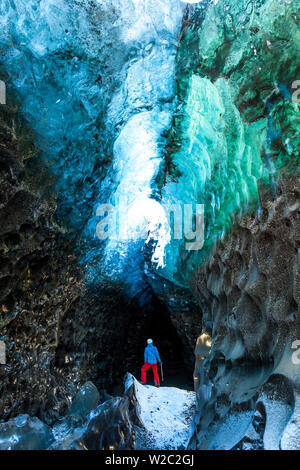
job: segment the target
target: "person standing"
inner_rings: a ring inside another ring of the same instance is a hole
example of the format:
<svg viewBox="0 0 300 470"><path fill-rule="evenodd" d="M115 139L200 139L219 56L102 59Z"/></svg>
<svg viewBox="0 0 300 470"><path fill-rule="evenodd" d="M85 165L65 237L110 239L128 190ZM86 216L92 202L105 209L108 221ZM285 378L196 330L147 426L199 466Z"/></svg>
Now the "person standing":
<svg viewBox="0 0 300 470"><path fill-rule="evenodd" d="M144 364L141 369L141 380L142 384L146 384L146 375L147 371L151 366L154 376L154 382L157 387L161 386L160 385L160 382L157 370L157 363L161 363L161 361L158 350L157 349L153 344L153 340L152 339L148 339L147 341L147 345L144 351Z"/></svg>

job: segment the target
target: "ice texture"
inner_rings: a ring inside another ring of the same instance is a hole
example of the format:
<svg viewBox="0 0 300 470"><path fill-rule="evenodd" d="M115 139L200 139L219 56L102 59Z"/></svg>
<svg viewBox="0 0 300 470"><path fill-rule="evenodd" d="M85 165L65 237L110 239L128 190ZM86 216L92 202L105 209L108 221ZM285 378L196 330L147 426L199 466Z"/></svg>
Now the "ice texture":
<svg viewBox="0 0 300 470"><path fill-rule="evenodd" d="M139 223L141 212L141 202L145 201L144 210L151 225L152 218L157 229L162 219L156 220L155 210L151 210L151 206L147 201L153 194L153 184L162 160L162 150L167 141L162 134L171 127L175 89L175 59L177 40L181 24L183 6L176 0L154 2L149 1L134 2L135 8L125 12L121 9L121 14L124 19L124 37L126 41L143 41L143 48L126 66L125 79L120 89L114 96L109 107L108 118L115 123L122 115L122 121L126 120L113 146L113 164L116 187L112 199L115 206L119 211L119 225L121 233L128 224L128 242L122 244L122 236L117 237L117 241L109 241L106 254L110 264L119 265L128 255L127 243L134 238L136 219ZM164 249L169 240L166 232L159 239L165 238L165 242L160 243L152 258L159 266L165 266ZM155 232L155 227L150 227L150 231Z"/></svg>
<svg viewBox="0 0 300 470"><path fill-rule="evenodd" d="M175 204L205 204L205 241L203 250L188 253L181 240L170 240L167 230L154 237L152 262L165 278L186 286L191 273L204 258L217 240L225 235L241 212L251 209L259 209L259 187L263 184L274 185L278 172L297 161L296 106L290 103L291 93L289 89L293 70L288 70L289 77L284 80L280 60L286 61L285 53L277 60L278 51L289 46L290 57L296 56L298 34L291 3L240 1L200 2L186 10L186 4L178 0L108 0L91 3L85 0L3 1L0 5L0 31L1 61L7 77L8 94L17 92L22 114L35 134L36 143L40 150L38 161L42 160L53 176L59 197L56 216L68 229L80 232L84 245L80 258L94 281L102 273L122 279L132 256L137 255L136 268L127 280L129 285L139 284L143 273L142 250L145 242L111 240L106 247L103 261L104 243L96 239L97 205L109 202L120 208L120 227L126 225L128 208L138 207L141 200L155 198L166 213ZM257 73L265 74L266 90L256 97ZM262 68L264 61L272 61L273 79ZM51 192L53 180L44 181L45 191ZM129 232L139 215L134 214ZM182 20L187 10L189 21ZM149 210L148 219L152 217L154 211Z"/></svg>
<svg viewBox="0 0 300 470"><path fill-rule="evenodd" d="M80 252L81 263L87 268L87 279L95 280L100 272L123 279L127 260L135 252L139 260L128 284L140 283L141 275L141 247L147 239L135 244L136 248L128 246L132 241L108 244L103 262L103 243L96 238L96 227L99 219L96 215L98 204L110 202L121 208L121 228L125 223L128 208L153 195L153 183L162 159L162 150L166 140L163 134L171 126L175 91L175 60L184 7L180 0L129 0L125 1L109 0L93 3L83 0L66 1L38 0L9 2L5 0L0 3L0 40L3 67L7 75L9 93L17 93L22 114L35 134L36 146L41 149L38 157L48 169L53 178L43 182L45 192L53 193L53 180L58 194L57 218L70 231L81 231L85 249ZM167 237L164 233L153 259L154 263L163 266ZM160 224L157 220L152 228L154 233ZM150 211L148 219L154 214Z"/></svg>
<svg viewBox="0 0 300 470"><path fill-rule="evenodd" d="M168 143L166 147L168 158L164 168L168 175L161 185L163 204L169 206L173 203L197 202L205 205L205 240L203 250L187 253L182 242L173 241L167 246L166 268L160 273L171 280L186 284L197 266L203 262L218 241L228 235L236 220L245 212L260 211L261 193L269 186L273 192L281 175L293 173L299 163L299 135L297 131L297 106L292 99L292 85L296 72L299 32L296 25L295 6L290 2L280 2L269 0L263 2L218 0L218 2L203 2L189 9L188 19L177 53L177 105L171 130L168 134Z"/></svg>
<svg viewBox="0 0 300 470"><path fill-rule="evenodd" d="M96 408L99 403L100 395L97 389L93 383L89 381L84 384L77 393L68 410L66 414L69 415L76 415L84 419L88 413L92 410Z"/></svg>
<svg viewBox="0 0 300 470"><path fill-rule="evenodd" d="M21 414L5 423L0 423L0 450L41 450L46 449L50 445L54 438L51 428L45 424L36 417L31 417L26 414Z"/></svg>

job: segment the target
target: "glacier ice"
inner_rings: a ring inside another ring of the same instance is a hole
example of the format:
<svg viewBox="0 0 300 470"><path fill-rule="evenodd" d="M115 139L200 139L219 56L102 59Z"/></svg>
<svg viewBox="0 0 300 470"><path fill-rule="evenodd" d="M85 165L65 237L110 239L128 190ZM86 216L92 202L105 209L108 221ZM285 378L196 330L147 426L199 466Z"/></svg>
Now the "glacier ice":
<svg viewBox="0 0 300 470"><path fill-rule="evenodd" d="M108 0L94 4L81 0L55 2L51 0L25 2L18 0L11 2L5 0L0 3L0 45L3 52L2 63L8 78L9 93L17 91L22 114L35 133L36 144L40 150L39 156L55 179L59 200L57 212L60 222L73 231L81 230L86 249L81 254L83 264L91 264L90 274L92 279L100 273L98 264L93 275L93 259L98 259L104 249L96 237L96 207L103 202L131 206L141 199L152 197L152 186L162 159L162 150L165 140L163 134L171 125L175 92L175 58L184 6L180 0L130 0L126 1ZM122 275L122 260L135 248L113 242L106 247L107 272ZM163 265L164 248L162 243L153 259ZM44 181L45 191L52 192L53 180ZM142 244L137 244L136 253L140 252ZM113 256L115 269L109 267Z"/></svg>
<svg viewBox="0 0 300 470"><path fill-rule="evenodd" d="M100 395L97 389L93 383L89 381L84 384L77 393L72 403L67 411L66 415L77 415L83 419L91 411L96 408L99 403L100 399Z"/></svg>
<svg viewBox="0 0 300 470"><path fill-rule="evenodd" d="M40 450L45 449L50 445L54 438L51 428L45 424L36 417L31 417L27 414L23 414L11 419L5 423L0 423L0 450Z"/></svg>
<svg viewBox="0 0 300 470"><path fill-rule="evenodd" d="M152 1L136 2L136 8L133 15L130 19L132 26L126 23L127 16L125 14L126 34L126 39L131 38L140 39L146 35L147 41L143 54L126 64L127 69L125 81L117 94L113 98L108 112L109 119L113 120L122 115L122 119L128 115L128 119L114 143L113 147L115 178L117 186L112 199L120 214L119 223L120 229L132 235L133 241L135 230L134 224L136 219L131 208L136 206L145 198L151 199L153 192L153 183L162 160L162 149L166 139L161 136L170 127L173 111L175 67L176 40L181 25L182 9L178 1L156 2L154 7ZM164 267L164 249L168 241L168 234L165 230L162 235L164 241L159 242L151 260ZM108 242L107 250L109 259L111 253L118 257L121 264L128 246L119 243L116 250L116 241ZM148 211L148 220L154 213L150 202L144 206Z"/></svg>

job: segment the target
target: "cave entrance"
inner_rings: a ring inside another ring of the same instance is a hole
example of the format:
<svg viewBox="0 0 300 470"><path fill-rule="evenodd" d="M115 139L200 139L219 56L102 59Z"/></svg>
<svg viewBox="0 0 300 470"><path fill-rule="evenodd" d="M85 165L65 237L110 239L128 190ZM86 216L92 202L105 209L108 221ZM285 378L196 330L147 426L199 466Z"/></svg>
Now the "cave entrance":
<svg viewBox="0 0 300 470"><path fill-rule="evenodd" d="M186 389L187 390L193 390L193 358L185 358L186 353L184 350L182 342L171 320L169 311L161 302L157 301L155 310L151 315L149 324L147 330L148 336L145 338L141 338L141 352L143 360L144 349L146 346L146 341L149 337L153 339L153 343L158 349L163 363L164 381L161 385ZM153 386L154 382L152 370L147 371L147 383ZM187 366L190 362L190 367Z"/></svg>
<svg viewBox="0 0 300 470"><path fill-rule="evenodd" d="M130 324L128 325L126 345L124 343L124 356L123 373L130 372L140 381L140 371L144 361L144 348L146 347L148 338L152 338L154 344L158 349L163 363L164 381L160 385L181 388L187 390L193 390L193 374L194 358L191 352L191 357L187 358L182 342L171 320L169 312L164 304L151 293L151 299L141 307L138 303L131 306L132 311ZM150 368L147 374L147 384L154 385L153 371ZM114 388L114 393L120 393L122 384L118 383Z"/></svg>

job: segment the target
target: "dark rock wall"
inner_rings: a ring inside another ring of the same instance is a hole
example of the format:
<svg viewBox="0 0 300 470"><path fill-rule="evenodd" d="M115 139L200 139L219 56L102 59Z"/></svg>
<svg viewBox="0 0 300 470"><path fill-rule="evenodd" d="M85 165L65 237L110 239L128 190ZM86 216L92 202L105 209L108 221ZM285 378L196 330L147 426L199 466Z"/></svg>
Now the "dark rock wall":
<svg viewBox="0 0 300 470"><path fill-rule="evenodd" d="M6 420L24 412L36 416L51 425L66 409L79 386L88 380L93 380L99 389L111 388L120 383L125 372L130 370L137 374L142 363L144 343L152 323L152 310L142 312L136 302L127 300L121 287L104 281L99 272L99 281L91 286L85 282L85 269L78 261L81 246L78 234L70 233L56 222L57 204L54 179L44 168L37 148L33 144L34 136L21 119L16 105L0 107L0 312L0 338L6 345L6 365L0 365L0 420Z"/></svg>
<svg viewBox="0 0 300 470"><path fill-rule="evenodd" d="M192 294L190 290L172 283L166 279L161 277L148 265L147 273L148 279L155 293L160 300L166 307L171 322L176 331L182 345L184 357L185 366L191 375L194 365L194 355L193 353L196 340L202 327L202 313L197 300ZM170 357L168 353L167 359Z"/></svg>
<svg viewBox="0 0 300 470"><path fill-rule="evenodd" d="M74 255L74 241L56 225L53 215L55 211L55 198L42 199L36 186L37 179L42 178L45 187L51 179L44 173L41 165L33 184L31 169L35 164L38 152L32 144L32 135L24 123L20 123L16 104L15 108L1 106L0 132L1 136L0 145L0 278L1 285L0 292L0 339L5 342L6 347L7 365L0 365L1 380L0 387L0 417L5 419L24 411L40 415L48 408L54 408L59 401L59 391L56 395L58 383L52 368L59 336L60 318L76 300L82 289L81 274Z"/></svg>

